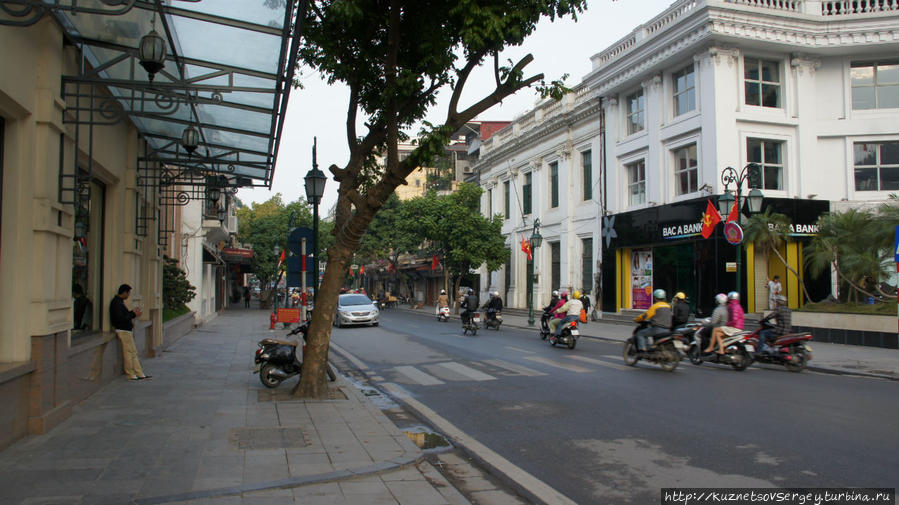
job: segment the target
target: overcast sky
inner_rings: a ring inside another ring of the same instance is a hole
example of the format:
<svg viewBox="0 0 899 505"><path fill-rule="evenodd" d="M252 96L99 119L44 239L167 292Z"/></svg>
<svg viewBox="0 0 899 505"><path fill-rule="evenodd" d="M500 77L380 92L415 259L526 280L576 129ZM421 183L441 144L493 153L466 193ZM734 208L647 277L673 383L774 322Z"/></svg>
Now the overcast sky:
<svg viewBox="0 0 899 505"><path fill-rule="evenodd" d="M288 108L272 189L241 189L237 196L245 203L265 201L276 193L281 193L286 203L305 195L302 178L311 169L313 137L318 137L317 159L319 167L330 177L327 167L334 163L342 167L348 160L349 154L345 133L345 123L348 92L344 86L329 86L314 74L302 78L305 88L292 90ZM590 57L603 50L670 6L674 0L592 0L577 22L567 19L555 22L543 21L521 47L511 48L501 55L501 62L518 60L527 53L534 54L534 61L525 68L525 76L543 72L549 82L567 73L569 86L579 83L591 69ZM535 106L537 99L535 91L525 89L479 116L479 120L511 120ZM475 71L467 84L459 109L478 100L493 90L492 61L488 61L488 66ZM337 183L329 178L320 211L324 216L336 202ZM438 125L445 115L448 96L442 96L438 104L430 110L428 120Z"/></svg>

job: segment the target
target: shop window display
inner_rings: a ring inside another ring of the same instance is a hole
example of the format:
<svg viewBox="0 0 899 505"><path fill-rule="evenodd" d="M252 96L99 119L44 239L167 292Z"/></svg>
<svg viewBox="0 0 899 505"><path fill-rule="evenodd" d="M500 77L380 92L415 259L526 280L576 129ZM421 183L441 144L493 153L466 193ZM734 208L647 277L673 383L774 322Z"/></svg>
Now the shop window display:
<svg viewBox="0 0 899 505"><path fill-rule="evenodd" d="M105 300L102 290L103 281L102 277L105 215L105 185L96 181L83 183L79 191L79 196L75 211L72 265L73 329L73 337L83 334L101 330L102 310Z"/></svg>

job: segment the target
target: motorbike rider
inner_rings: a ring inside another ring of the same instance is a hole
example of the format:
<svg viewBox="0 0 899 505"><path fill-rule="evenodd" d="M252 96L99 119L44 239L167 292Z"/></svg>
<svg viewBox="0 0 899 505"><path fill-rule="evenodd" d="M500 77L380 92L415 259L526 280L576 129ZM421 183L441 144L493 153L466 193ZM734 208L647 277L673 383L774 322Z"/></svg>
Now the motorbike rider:
<svg viewBox="0 0 899 505"><path fill-rule="evenodd" d="M672 324L671 329L673 330L684 325L689 321L690 309L689 303L686 300L686 295L682 292L677 292L672 302Z"/></svg>
<svg viewBox="0 0 899 505"><path fill-rule="evenodd" d="M554 333L559 323L564 316L559 310L562 307L568 302L569 295L567 291L562 291L560 294L559 299L553 307L549 310L550 315L549 328L551 333Z"/></svg>
<svg viewBox="0 0 899 505"><path fill-rule="evenodd" d="M712 333L712 338L710 344L704 351L706 353L711 353L717 344L718 349L717 354L724 354L723 340L725 336L732 336L742 331L744 327L744 322L745 316L739 300L739 293L732 291L727 294L728 321L726 325L714 329Z"/></svg>
<svg viewBox="0 0 899 505"><path fill-rule="evenodd" d="M561 330L567 322L579 320L581 310L583 309L583 305L580 299L581 295L580 291L575 290L572 294L572 298L558 308L555 312L555 314L563 316L561 319L554 319L550 324L551 329L555 335L555 337L559 337ZM553 322L555 323L555 327L553 327Z"/></svg>
<svg viewBox="0 0 899 505"><path fill-rule="evenodd" d="M473 313L478 309L479 303L477 296L472 288L468 288L467 293L460 305L464 310L461 315L462 324L468 324L472 313Z"/></svg>
<svg viewBox="0 0 899 505"><path fill-rule="evenodd" d="M653 293L654 302L648 310L634 319L635 322L649 322L649 327L639 329L636 333L637 347L639 351L643 352L647 351L647 338L664 333L668 333L671 326L672 318L672 310L670 304L665 301L666 297L666 292L662 289L655 289Z"/></svg>
<svg viewBox="0 0 899 505"><path fill-rule="evenodd" d="M449 306L448 296L445 290L441 289L440 294L437 299L436 312L439 315L441 309Z"/></svg>
<svg viewBox="0 0 899 505"><path fill-rule="evenodd" d="M767 322L775 318L776 324L773 329L764 329L759 332L759 343L760 347L759 351L763 353L768 353L773 350L767 343L777 337L792 332L791 323L792 310L786 305L787 299L783 295L778 295L774 297L775 307L773 311L760 320L760 322Z"/></svg>
<svg viewBox="0 0 899 505"><path fill-rule="evenodd" d="M482 308L486 310L486 320L496 320L496 314L502 311L503 304L498 291L494 291L490 293L490 299L486 302Z"/></svg>

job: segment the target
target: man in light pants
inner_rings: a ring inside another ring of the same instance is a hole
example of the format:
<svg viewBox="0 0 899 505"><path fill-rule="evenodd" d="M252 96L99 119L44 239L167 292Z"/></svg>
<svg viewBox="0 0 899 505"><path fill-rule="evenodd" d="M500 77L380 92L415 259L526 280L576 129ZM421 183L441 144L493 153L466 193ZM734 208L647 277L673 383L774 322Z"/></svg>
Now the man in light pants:
<svg viewBox="0 0 899 505"><path fill-rule="evenodd" d="M110 303L110 320L116 335L122 343L123 355L123 365L124 371L130 381L146 379L151 377L142 371L133 337L133 319L143 314L139 308L130 311L123 302L130 296L132 287L123 283L118 289L118 293Z"/></svg>

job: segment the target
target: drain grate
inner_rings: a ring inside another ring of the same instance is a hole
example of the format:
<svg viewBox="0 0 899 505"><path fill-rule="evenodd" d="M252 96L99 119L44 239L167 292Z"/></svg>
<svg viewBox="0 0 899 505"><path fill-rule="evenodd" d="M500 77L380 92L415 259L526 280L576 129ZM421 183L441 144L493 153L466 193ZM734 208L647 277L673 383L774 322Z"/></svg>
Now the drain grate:
<svg viewBox="0 0 899 505"><path fill-rule="evenodd" d="M300 448L309 446L308 435L300 428L257 428L246 427L242 428L235 428L229 431L229 443L238 449L245 450L254 450Z"/></svg>

